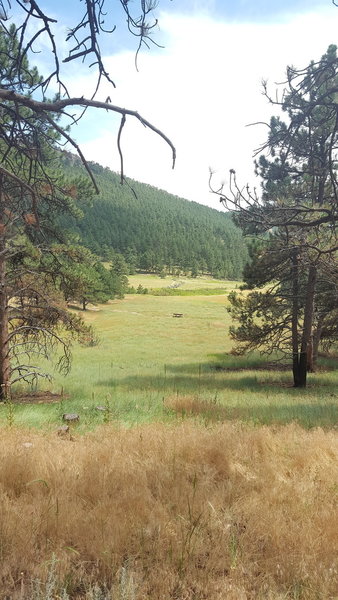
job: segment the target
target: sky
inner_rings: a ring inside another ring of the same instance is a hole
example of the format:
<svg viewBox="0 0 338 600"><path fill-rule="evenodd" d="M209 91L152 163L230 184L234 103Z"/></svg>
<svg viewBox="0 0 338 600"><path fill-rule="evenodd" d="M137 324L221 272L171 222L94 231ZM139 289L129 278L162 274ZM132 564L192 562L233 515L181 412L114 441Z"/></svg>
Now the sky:
<svg viewBox="0 0 338 600"><path fill-rule="evenodd" d="M286 66L305 67L312 59L318 60L330 44L338 43L338 8L329 0L159 0L156 12L158 26L154 31L154 40L164 48L152 46L140 54L136 71L134 58L137 39L127 34L124 20L115 14L117 29L103 46L105 64L117 87L111 90L105 83L96 98L104 101L109 94L113 104L136 110L170 137L177 150L176 167L172 170L171 151L164 141L132 119L127 120L122 139L125 175L178 195L220 209L218 198L209 191L209 168L215 171L214 182L227 184L229 169L235 169L240 183L260 186L254 174L253 153L267 137L267 127L263 125L247 126L256 122L267 122L272 114L278 114L276 107L271 107L262 94L261 80L266 79L273 94L277 83L285 80ZM79 125L73 128L72 133L88 160L93 160L116 171L120 168L116 142L119 120L110 114L96 110L87 113ZM93 87L92 71L86 65L69 68L68 83L72 95L89 95ZM41 0L41 5L55 12L61 31L68 25L65 16L76 18L75 7L79 4L77 0ZM44 69L44 53L35 56L39 69Z"/></svg>

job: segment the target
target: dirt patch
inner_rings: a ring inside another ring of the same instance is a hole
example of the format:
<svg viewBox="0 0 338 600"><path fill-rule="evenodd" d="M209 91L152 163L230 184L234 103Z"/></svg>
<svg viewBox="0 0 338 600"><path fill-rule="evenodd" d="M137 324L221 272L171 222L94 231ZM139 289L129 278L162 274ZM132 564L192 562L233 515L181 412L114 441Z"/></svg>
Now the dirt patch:
<svg viewBox="0 0 338 600"><path fill-rule="evenodd" d="M69 309L71 309L83 312L83 313L90 312L96 312L101 311L101 308L100 307L96 305L90 304L87 305L85 311L83 311L82 305L78 303L68 303L67 305Z"/></svg>
<svg viewBox="0 0 338 600"><path fill-rule="evenodd" d="M38 391L40 392L24 393L20 393L14 394L11 400L15 404L48 404L60 402L61 400L65 398L65 395L49 392L51 391Z"/></svg>

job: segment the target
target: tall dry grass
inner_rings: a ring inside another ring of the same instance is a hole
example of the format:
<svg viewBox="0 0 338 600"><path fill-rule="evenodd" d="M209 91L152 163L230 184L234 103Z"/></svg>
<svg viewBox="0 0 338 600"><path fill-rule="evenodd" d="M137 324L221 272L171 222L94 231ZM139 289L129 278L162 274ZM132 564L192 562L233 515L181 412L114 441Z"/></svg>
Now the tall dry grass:
<svg viewBox="0 0 338 600"><path fill-rule="evenodd" d="M338 437L336 432L305 431L295 425L279 428L252 428L236 423L206 427L186 421L172 426L154 424L128 430L107 426L83 437L74 435L75 439L62 439L53 434L19 430L3 430L0 442L0 566L1 598L32 600L32 581L45 581L53 565L55 582L52 598L78 598L175 600L307 599L333 599L338 597Z"/></svg>

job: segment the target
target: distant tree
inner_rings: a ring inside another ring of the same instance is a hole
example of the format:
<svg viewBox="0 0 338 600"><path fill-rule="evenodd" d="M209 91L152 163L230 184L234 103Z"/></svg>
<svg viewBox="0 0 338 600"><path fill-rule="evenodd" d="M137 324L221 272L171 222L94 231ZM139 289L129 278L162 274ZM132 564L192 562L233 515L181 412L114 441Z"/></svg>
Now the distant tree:
<svg viewBox="0 0 338 600"><path fill-rule="evenodd" d="M155 271L155 268L157 259L155 254L155 250L149 249L144 252L140 258L140 269L146 271L151 272Z"/></svg>
<svg viewBox="0 0 338 600"><path fill-rule="evenodd" d="M141 284L139 284L136 291L137 294L146 294L148 293L148 289L143 287Z"/></svg>
<svg viewBox="0 0 338 600"><path fill-rule="evenodd" d="M135 248L127 248L126 252L125 253L125 259L128 265L128 274L131 275L135 274L137 265L137 254L135 250Z"/></svg>
<svg viewBox="0 0 338 600"><path fill-rule="evenodd" d="M198 277L199 271L198 263L197 260L195 260L192 262L191 271L191 277L195 278Z"/></svg>
<svg viewBox="0 0 338 600"><path fill-rule="evenodd" d="M61 266L59 271L60 283L60 287L68 303L77 302L81 304L83 310L86 310L88 304L104 303L115 297L123 297L128 285L128 279L122 274L116 273L111 269L105 268L99 260L97 256L93 255L88 249L82 246L63 246L53 247L53 252L57 255Z"/></svg>
<svg viewBox="0 0 338 600"><path fill-rule="evenodd" d="M119 254L115 254L110 267L110 271L109 275L111 284L112 296L113 297L123 298L128 289L128 280L127 275L129 271L129 268L123 256Z"/></svg>
<svg viewBox="0 0 338 600"><path fill-rule="evenodd" d="M111 262L111 266L110 268L112 273L116 275L128 275L129 273L129 266L126 260L122 254L117 252L112 253Z"/></svg>

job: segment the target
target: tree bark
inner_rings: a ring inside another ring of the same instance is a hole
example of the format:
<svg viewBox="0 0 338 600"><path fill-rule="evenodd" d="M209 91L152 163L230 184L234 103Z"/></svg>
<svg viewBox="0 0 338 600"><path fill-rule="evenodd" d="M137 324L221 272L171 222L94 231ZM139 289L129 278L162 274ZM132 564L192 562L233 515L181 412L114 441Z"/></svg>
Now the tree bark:
<svg viewBox="0 0 338 600"><path fill-rule="evenodd" d="M3 178L0 174L0 259L0 401L6 401L9 395L10 381L9 343L8 340L8 300L6 280L6 248L5 225L3 222L3 211L4 207L3 198Z"/></svg>
<svg viewBox="0 0 338 600"><path fill-rule="evenodd" d="M299 364L298 341L298 328L299 306L299 264L298 249L294 248L292 252L291 259L292 265L291 269L292 287L292 357L293 371L294 387L299 387Z"/></svg>
<svg viewBox="0 0 338 600"><path fill-rule="evenodd" d="M313 333L312 335L311 333L309 342L307 348L307 372L314 372L314 359L313 354L314 346Z"/></svg>
<svg viewBox="0 0 338 600"><path fill-rule="evenodd" d="M313 365L315 371L317 363L318 357L319 345L320 343L323 326L324 325L325 315L321 314L318 319L317 326L314 332L313 339Z"/></svg>
<svg viewBox="0 0 338 600"><path fill-rule="evenodd" d="M310 346L312 333L314 308L314 302L317 273L317 269L315 265L311 265L309 268L308 279L306 290L306 297L304 313L304 317L299 364L299 382L297 387L306 387L308 356L308 351Z"/></svg>

